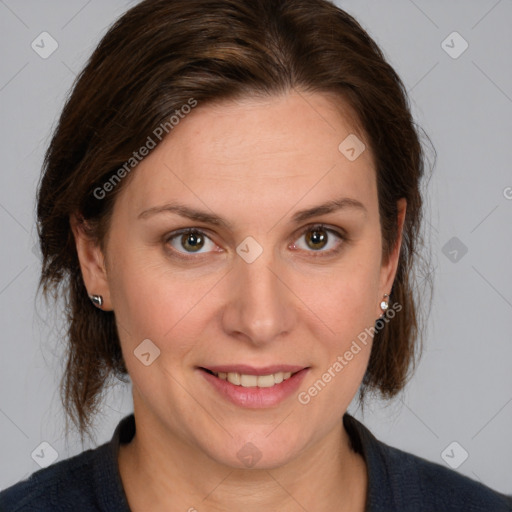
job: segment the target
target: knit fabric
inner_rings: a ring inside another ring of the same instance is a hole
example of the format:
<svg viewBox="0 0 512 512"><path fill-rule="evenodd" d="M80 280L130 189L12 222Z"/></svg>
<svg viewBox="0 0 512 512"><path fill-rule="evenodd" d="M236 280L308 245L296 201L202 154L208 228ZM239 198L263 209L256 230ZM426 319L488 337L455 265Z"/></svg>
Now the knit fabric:
<svg viewBox="0 0 512 512"><path fill-rule="evenodd" d="M512 512L512 497L501 494L484 485L443 466L392 447L380 441L358 420L347 413L343 416L343 423L350 437L353 449L365 457L368 473L367 512ZM135 433L135 420L132 413L120 421L110 442L35 472L28 478L0 492L0 512L130 512L117 464L120 443L129 443Z"/></svg>

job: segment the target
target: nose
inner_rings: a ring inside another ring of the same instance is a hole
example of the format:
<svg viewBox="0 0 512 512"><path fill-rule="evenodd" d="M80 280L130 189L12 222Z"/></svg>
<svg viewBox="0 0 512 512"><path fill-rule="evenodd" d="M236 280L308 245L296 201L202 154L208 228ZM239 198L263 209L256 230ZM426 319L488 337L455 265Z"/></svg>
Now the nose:
<svg viewBox="0 0 512 512"><path fill-rule="evenodd" d="M228 334L237 337L255 345L266 345L291 332L292 328L297 325L297 312L293 293L287 285L285 277L273 260L269 251L263 251L262 255L250 264L240 258L236 260L234 269L230 274L229 290L230 294L222 315L223 327Z"/></svg>

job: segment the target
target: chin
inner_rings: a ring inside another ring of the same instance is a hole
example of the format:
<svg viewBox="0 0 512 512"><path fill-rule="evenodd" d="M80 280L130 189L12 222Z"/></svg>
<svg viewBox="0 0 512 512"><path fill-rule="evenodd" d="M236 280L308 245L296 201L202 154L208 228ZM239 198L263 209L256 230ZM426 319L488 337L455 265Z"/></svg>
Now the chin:
<svg viewBox="0 0 512 512"><path fill-rule="evenodd" d="M237 469L274 469L285 465L297 456L306 443L304 439L300 438L297 434L290 430L289 426L278 426L266 425L259 428L259 433L255 433L255 428L240 429L244 434L230 430L232 436L219 441L217 445L204 447L206 453L218 463ZM284 430L279 433L275 432L280 428Z"/></svg>

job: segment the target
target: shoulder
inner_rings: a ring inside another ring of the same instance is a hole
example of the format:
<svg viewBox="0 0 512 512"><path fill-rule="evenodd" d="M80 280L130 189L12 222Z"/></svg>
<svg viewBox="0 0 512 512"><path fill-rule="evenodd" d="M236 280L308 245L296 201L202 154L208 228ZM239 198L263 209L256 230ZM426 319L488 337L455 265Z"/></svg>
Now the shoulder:
<svg viewBox="0 0 512 512"><path fill-rule="evenodd" d="M442 465L390 446L380 443L382 452L387 459L386 465L392 479L396 485L400 487L401 498L404 503L417 503L417 510L422 510L480 512L512 512L512 496L507 496L496 491L485 485Z"/></svg>
<svg viewBox="0 0 512 512"><path fill-rule="evenodd" d="M363 455L367 465L368 477L367 510L371 512L405 511L410 512L492 512L512 512L512 496L506 496L474 480L438 463L433 462L391 446L377 439L360 421L345 413L344 424L350 436L353 449Z"/></svg>
<svg viewBox="0 0 512 512"><path fill-rule="evenodd" d="M94 470L96 461L104 455L106 444L94 449L90 449L66 460L61 461L34 473L28 478L0 492L0 511L5 512L25 512L70 511L77 512L98 510L95 504L95 481Z"/></svg>
<svg viewBox="0 0 512 512"><path fill-rule="evenodd" d="M110 441L94 449L89 449L77 455L34 473L27 479L16 484L0 493L0 512L92 512L97 511L120 512L129 512L129 507L119 473L117 459L120 443L130 442L135 432L134 414L130 414L119 422Z"/></svg>

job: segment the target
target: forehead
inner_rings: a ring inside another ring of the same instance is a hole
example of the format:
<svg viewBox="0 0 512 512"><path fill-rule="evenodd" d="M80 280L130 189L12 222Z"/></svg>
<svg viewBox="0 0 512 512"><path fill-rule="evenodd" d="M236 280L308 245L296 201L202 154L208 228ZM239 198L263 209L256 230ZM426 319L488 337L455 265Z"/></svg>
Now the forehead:
<svg viewBox="0 0 512 512"><path fill-rule="evenodd" d="M372 157L364 136L355 124L352 112L345 106L335 103L332 97L318 93L294 93L262 99L250 98L198 105L175 126L170 133L136 168L131 182L123 192L125 205L138 210L175 198L187 196L197 204L198 200L213 207L227 207L226 202L248 206L270 207L277 201L298 201L306 193L311 201L344 194L361 199L375 195L375 175ZM338 148L344 140L354 136L366 145L366 149L353 162Z"/></svg>

